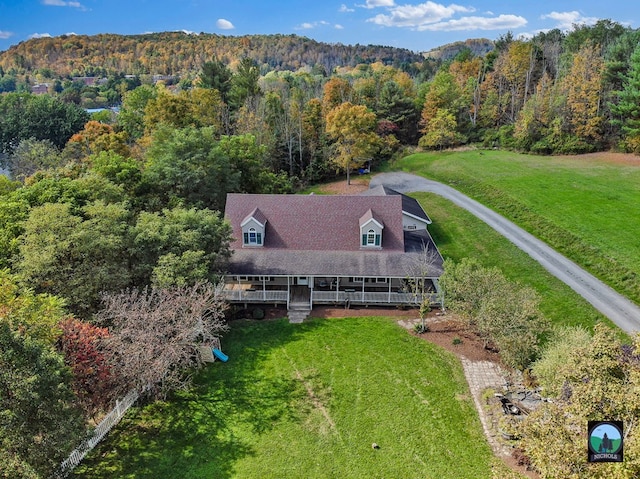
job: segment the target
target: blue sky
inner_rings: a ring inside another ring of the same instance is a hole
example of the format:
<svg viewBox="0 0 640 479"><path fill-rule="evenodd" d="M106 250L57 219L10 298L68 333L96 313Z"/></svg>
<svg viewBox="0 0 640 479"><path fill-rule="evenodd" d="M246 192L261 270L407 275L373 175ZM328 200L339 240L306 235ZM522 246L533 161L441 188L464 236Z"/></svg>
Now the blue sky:
<svg viewBox="0 0 640 479"><path fill-rule="evenodd" d="M268 34L299 34L323 42L350 44L373 44L400 47L420 52L454 41L480 37L495 39L509 30L517 36L528 36L553 28L570 29L573 23L591 24L600 19L609 19L634 28L640 27L640 9L636 0L555 0L462 0L456 3L413 0L312 0L44 0L0 0L0 51L31 37L107 33L132 34L166 31L204 32L225 35Z"/></svg>

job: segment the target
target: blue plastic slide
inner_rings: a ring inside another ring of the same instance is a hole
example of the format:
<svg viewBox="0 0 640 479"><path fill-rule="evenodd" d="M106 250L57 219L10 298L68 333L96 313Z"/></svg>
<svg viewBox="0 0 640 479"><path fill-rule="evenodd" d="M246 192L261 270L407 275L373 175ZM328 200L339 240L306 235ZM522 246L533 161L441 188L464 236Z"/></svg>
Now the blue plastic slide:
<svg viewBox="0 0 640 479"><path fill-rule="evenodd" d="M220 350L216 348L215 347L212 351L213 355L217 358L221 360L223 362L227 362L228 360L228 356L226 355Z"/></svg>

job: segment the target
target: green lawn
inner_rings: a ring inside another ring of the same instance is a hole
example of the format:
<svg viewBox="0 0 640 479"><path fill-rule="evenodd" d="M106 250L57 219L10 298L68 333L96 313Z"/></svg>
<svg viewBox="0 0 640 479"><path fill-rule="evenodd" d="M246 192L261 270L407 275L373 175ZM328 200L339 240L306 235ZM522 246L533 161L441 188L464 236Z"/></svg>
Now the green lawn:
<svg viewBox="0 0 640 479"><path fill-rule="evenodd" d="M541 295L541 311L556 325L581 325L591 330L596 321L604 321L613 327L613 324L569 287L546 271L543 267L501 235L470 213L439 196L428 193L416 193L412 194L422 205L434 222L428 228L443 256L458 261L466 257L475 258L488 267L498 267L510 279L532 287Z"/></svg>
<svg viewBox="0 0 640 479"><path fill-rule="evenodd" d="M640 165L626 166L609 163L592 157L547 157L500 151L485 151L475 150L462 152L424 153L410 155L388 166L389 169L407 171L449 184L499 212L540 238L584 267L622 293L640 304L640 242L637 237L640 230L640 215L637 210L640 199Z"/></svg>
<svg viewBox="0 0 640 479"><path fill-rule="evenodd" d="M484 437L459 361L451 354L409 334L389 318L370 317L311 321L292 325L285 320L262 322L236 322L223 341L224 350L231 357L228 363L214 362L197 379L194 391L175 395L171 400L134 409L75 472L85 478L314 478L390 478L479 479L491 477L492 453ZM379 443L380 449L372 450L372 442Z"/></svg>

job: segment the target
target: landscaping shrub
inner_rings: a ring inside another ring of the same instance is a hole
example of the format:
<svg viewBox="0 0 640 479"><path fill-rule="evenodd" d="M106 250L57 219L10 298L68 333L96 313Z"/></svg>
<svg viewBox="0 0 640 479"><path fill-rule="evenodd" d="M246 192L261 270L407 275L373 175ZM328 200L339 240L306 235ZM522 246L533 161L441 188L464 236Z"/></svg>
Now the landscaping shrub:
<svg viewBox="0 0 640 479"><path fill-rule="evenodd" d="M509 281L498 268L485 268L476 260L464 259L457 264L450 260L445 261L444 272L440 280L449 304L449 308L457 312L485 339L485 346L493 342L499 349L502 359L511 366L523 370L536 358L541 335L547 330L547 321L542 315L539 309L539 295L532 289Z"/></svg>
<svg viewBox="0 0 640 479"><path fill-rule="evenodd" d="M542 388L544 394L551 397L558 397L561 393L562 388L564 381L564 375L560 374L561 370L565 368L571 356L574 355L576 350L588 346L591 339L590 333L585 329L581 327L558 327L554 331L549 341L542 352L540 359L533 363L532 370L533 374Z"/></svg>

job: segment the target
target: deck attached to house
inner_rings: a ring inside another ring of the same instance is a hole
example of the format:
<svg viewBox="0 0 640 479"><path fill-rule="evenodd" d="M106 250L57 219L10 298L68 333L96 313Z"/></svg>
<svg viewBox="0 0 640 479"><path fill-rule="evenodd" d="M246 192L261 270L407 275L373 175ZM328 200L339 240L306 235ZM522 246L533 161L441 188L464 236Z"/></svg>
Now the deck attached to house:
<svg viewBox="0 0 640 479"><path fill-rule="evenodd" d="M314 305L408 305L419 306L426 298L434 305L442 305L442 296L438 290L436 279L429 279L424 292L413 291L407 287L405 278L364 278L342 277L331 278L321 277L305 277L304 284L294 284L302 281L301 277L235 277L227 277L224 293L227 300L233 303L243 303L286 304L307 304L310 308Z"/></svg>

